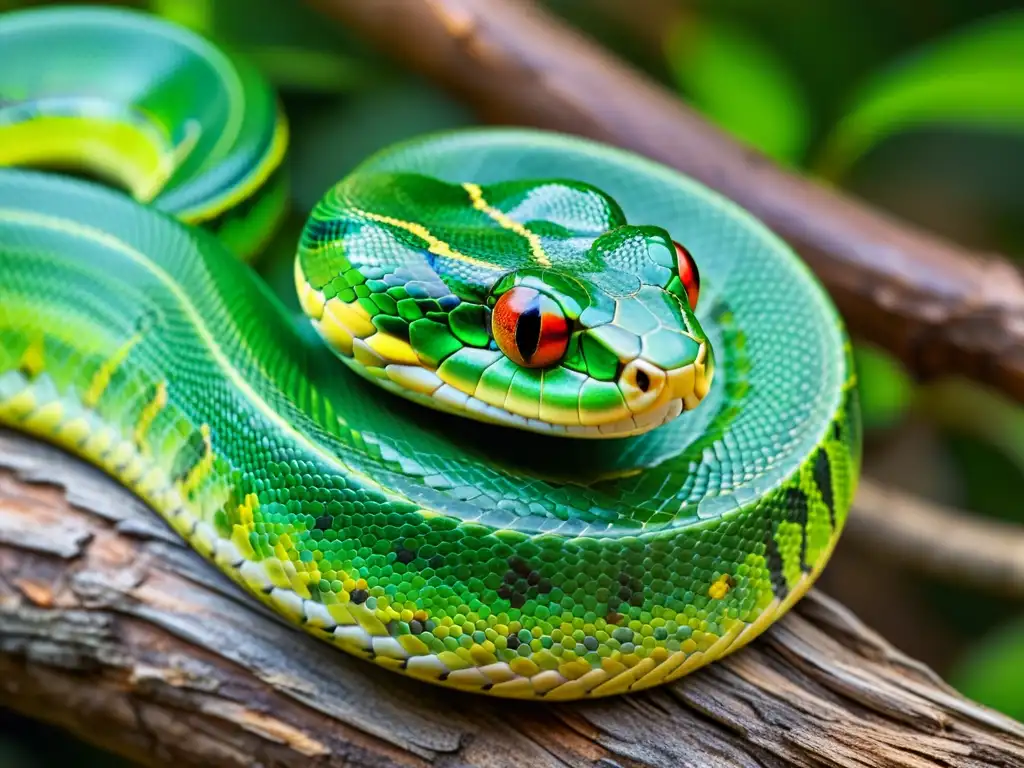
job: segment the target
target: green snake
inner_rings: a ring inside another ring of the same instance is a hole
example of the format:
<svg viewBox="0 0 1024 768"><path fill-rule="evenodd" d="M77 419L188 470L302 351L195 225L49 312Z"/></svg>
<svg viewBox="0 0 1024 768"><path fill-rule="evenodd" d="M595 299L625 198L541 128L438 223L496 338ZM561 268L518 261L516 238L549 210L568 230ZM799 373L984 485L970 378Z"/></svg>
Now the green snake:
<svg viewBox="0 0 1024 768"><path fill-rule="evenodd" d="M810 587L830 556L848 514L860 467L861 429L849 340L828 295L786 245L743 210L683 175L634 154L583 139L535 130L483 128L425 136L393 145L367 159L325 194L307 219L294 259L301 323L244 262L267 241L287 203L286 123L275 95L258 73L198 36L150 16L125 10L64 8L10 13L0 19L0 165L35 166L0 169L0 424L52 442L100 467L152 506L197 552L288 621L360 658L431 683L498 696L563 700L628 692L674 680L745 645L782 616ZM68 169L101 177L124 191L67 175Z"/></svg>

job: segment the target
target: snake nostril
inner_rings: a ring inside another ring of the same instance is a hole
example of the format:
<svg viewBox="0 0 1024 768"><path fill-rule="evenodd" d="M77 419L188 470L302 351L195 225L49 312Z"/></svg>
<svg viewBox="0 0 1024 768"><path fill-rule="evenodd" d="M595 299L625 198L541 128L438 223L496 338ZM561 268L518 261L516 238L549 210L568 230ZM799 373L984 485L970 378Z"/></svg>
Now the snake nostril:
<svg viewBox="0 0 1024 768"><path fill-rule="evenodd" d="M647 373L642 370L638 370L636 374L636 378L635 380L637 388L642 392L647 392L650 386L650 379Z"/></svg>

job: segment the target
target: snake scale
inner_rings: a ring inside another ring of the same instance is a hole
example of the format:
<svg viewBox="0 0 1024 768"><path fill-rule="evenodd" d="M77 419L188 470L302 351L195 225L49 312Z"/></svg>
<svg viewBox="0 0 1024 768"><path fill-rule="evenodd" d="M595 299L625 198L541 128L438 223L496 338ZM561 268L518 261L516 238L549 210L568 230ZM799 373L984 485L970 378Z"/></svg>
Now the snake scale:
<svg viewBox="0 0 1024 768"><path fill-rule="evenodd" d="M309 215L295 257L296 286L304 317L298 323L246 262L265 245L287 205L287 123L276 95L256 70L191 32L136 11L79 7L11 12L0 18L0 166L0 192L0 424L52 442L100 467L152 506L193 548L288 621L358 657L431 683L498 696L567 700L633 691L676 679L747 644L799 600L826 564L847 516L860 468L861 430L849 340L827 294L788 247L746 212L683 175L628 152L570 136L533 130L482 128L417 137L375 153L330 189ZM72 178L71 169L110 182Z"/></svg>

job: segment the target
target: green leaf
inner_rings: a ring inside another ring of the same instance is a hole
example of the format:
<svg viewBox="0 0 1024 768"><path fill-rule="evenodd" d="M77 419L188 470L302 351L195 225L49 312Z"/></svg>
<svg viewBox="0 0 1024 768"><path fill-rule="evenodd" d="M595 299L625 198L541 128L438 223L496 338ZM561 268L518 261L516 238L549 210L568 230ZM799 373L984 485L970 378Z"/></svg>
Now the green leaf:
<svg viewBox="0 0 1024 768"><path fill-rule="evenodd" d="M703 19L696 23L688 18L672 27L666 41L668 63L678 86L705 115L736 137L780 161L795 163L803 157L808 140L810 117L805 97L798 83L776 52L742 27L716 19Z"/></svg>
<svg viewBox="0 0 1024 768"><path fill-rule="evenodd" d="M825 142L814 169L823 176L836 179L873 147L892 134L930 124L941 124L967 128L994 128L1019 131L1024 129L1024 13L1014 13L985 18L925 47L875 75L863 88Z"/></svg>
<svg viewBox="0 0 1024 768"><path fill-rule="evenodd" d="M858 376L858 384L864 428L868 431L888 429L898 425L906 415L914 396L914 386L902 364L893 356L879 348L862 343L854 343L855 366Z"/></svg>
<svg viewBox="0 0 1024 768"><path fill-rule="evenodd" d="M966 696L1018 720L1024 720L1024 651L1024 620L1017 620L992 632L973 644L949 673L949 682Z"/></svg>

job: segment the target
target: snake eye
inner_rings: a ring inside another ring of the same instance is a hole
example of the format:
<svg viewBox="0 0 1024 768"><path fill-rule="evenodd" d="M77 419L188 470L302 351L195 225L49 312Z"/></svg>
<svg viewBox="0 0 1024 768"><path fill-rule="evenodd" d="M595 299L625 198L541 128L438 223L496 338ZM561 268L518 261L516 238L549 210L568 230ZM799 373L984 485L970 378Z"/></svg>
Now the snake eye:
<svg viewBox="0 0 1024 768"><path fill-rule="evenodd" d="M554 300L532 288L517 286L504 293L497 301L492 312L492 333L501 351L514 362L524 367L535 368L547 367L560 361L565 354L570 334L569 325L561 308Z"/></svg>
<svg viewBox="0 0 1024 768"><path fill-rule="evenodd" d="M689 251L677 242L673 241L676 250L678 274L686 293L691 310L695 310L697 305L700 287L700 277L696 263Z"/></svg>

